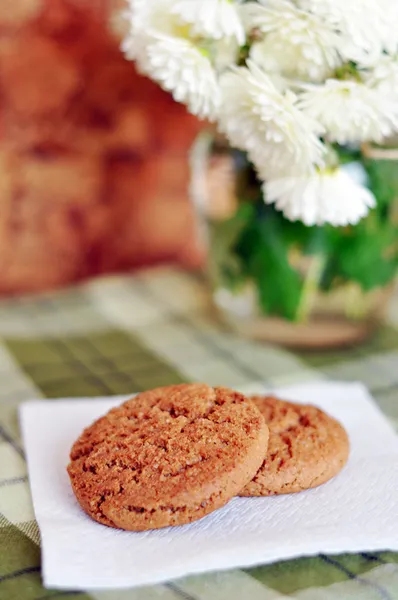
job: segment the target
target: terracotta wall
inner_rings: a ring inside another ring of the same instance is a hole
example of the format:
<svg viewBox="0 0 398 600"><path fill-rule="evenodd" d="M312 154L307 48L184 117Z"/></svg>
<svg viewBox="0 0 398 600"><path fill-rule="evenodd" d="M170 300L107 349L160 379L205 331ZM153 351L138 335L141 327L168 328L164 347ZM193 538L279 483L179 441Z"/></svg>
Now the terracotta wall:
<svg viewBox="0 0 398 600"><path fill-rule="evenodd" d="M113 28L109 26L109 8L106 0L0 0L0 293L17 293L62 285L93 274L124 269L161 260L177 260L190 267L200 259L194 240L192 213L187 197L188 168L186 153L199 127L198 123L153 84L135 73L132 64L125 61L119 50L119 40Z"/></svg>

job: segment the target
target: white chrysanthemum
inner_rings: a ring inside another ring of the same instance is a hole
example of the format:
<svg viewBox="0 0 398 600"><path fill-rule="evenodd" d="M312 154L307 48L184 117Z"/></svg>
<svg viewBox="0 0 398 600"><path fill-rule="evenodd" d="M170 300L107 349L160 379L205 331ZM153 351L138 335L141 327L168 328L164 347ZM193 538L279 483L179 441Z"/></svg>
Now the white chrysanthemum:
<svg viewBox="0 0 398 600"><path fill-rule="evenodd" d="M249 156L262 178L290 173L309 173L317 164L322 164L323 146L317 137L321 130L314 121L299 111L295 104L295 97L290 91L284 94L280 93L266 74L249 59L248 68L242 67L225 74L221 79L221 89L222 97L219 121L221 130L225 133L233 145L248 152Z"/></svg>
<svg viewBox="0 0 398 600"><path fill-rule="evenodd" d="M396 22L392 21L395 0L295 0L299 7L309 11L327 21L341 33L341 40L339 51L346 60L352 60L364 64L372 64L384 49L391 50L397 39L397 29Z"/></svg>
<svg viewBox="0 0 398 600"><path fill-rule="evenodd" d="M398 53L398 4L397 0L379 0L377 5L380 12L382 12L382 20L381 29L383 41L382 45L384 50L388 53L393 55Z"/></svg>
<svg viewBox="0 0 398 600"><path fill-rule="evenodd" d="M245 32L238 10L237 2L232 0L174 0L171 9L172 14L177 15L182 22L192 26L192 35L196 35L218 40L225 38L234 38L242 46L245 42Z"/></svg>
<svg viewBox="0 0 398 600"><path fill-rule="evenodd" d="M267 181L263 184L264 201L269 204L274 204L288 219L293 221L300 220L308 226L330 224L337 226L353 225L360 221L376 203L375 199L370 190L358 183L342 168L322 171L307 177L290 177Z"/></svg>
<svg viewBox="0 0 398 600"><path fill-rule="evenodd" d="M208 58L195 47L190 41L179 38L175 38L168 36L157 36L159 37L147 46L147 64L146 73L166 90L171 92L176 101L186 104L191 113L201 118L216 119L220 100L220 91L215 72Z"/></svg>
<svg viewBox="0 0 398 600"><path fill-rule="evenodd" d="M300 10L289 1L283 0L268 0L265 5L258 3L250 3L243 5L242 10L246 26L264 34L264 39L253 44L251 50L251 56L266 72L277 72L289 77L296 77L307 80L318 81L324 80L335 68L341 64L341 59L338 51L339 37L330 24L307 12Z"/></svg>
<svg viewBox="0 0 398 600"><path fill-rule="evenodd" d="M368 86L376 89L381 93L385 95L390 95L398 104L398 56L383 55L379 60L377 64L371 72L366 76L366 82Z"/></svg>
<svg viewBox="0 0 398 600"><path fill-rule="evenodd" d="M240 47L235 38L230 37L226 37L219 40L215 40L210 44L209 49L214 67L218 74L237 64L239 55Z"/></svg>
<svg viewBox="0 0 398 600"><path fill-rule="evenodd" d="M176 19L171 13L171 7L173 0L128 0L128 9L125 14L129 25L129 30L121 45L123 51L128 59L137 61L137 66L144 72L146 71L147 47L158 34L174 36L178 36L180 32L180 27Z"/></svg>
<svg viewBox="0 0 398 600"><path fill-rule="evenodd" d="M326 138L330 141L342 144L357 144L368 141L380 143L398 129L398 104L392 100L389 96L358 82L350 81L328 80L324 85L314 86L307 86L298 103L299 108L312 118L320 122L326 131Z"/></svg>
<svg viewBox="0 0 398 600"><path fill-rule="evenodd" d="M131 27L138 33L149 33L153 31L172 35L175 34L179 27L178 21L172 13L172 8L176 0L128 0L127 18Z"/></svg>
<svg viewBox="0 0 398 600"><path fill-rule="evenodd" d="M385 40L384 47L387 52L393 55L398 54L398 2L395 0L381 0L382 4L385 8L385 30L384 34Z"/></svg>
<svg viewBox="0 0 398 600"><path fill-rule="evenodd" d="M216 117L220 99L219 87L215 71L206 52L189 37L189 33L181 25L177 17L170 12L175 0L130 0L130 33L123 42L122 48L127 58L135 60L140 71L158 83L166 90L172 93L175 100L185 104L191 112L199 117L214 120Z"/></svg>

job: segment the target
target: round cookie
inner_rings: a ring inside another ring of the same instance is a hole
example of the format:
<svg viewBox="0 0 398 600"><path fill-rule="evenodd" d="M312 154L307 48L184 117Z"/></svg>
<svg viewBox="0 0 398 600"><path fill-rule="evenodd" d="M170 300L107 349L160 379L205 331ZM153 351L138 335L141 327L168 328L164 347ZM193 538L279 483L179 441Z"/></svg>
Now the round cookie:
<svg viewBox="0 0 398 600"><path fill-rule="evenodd" d="M144 392L117 407L85 429L72 448L68 470L74 493L83 510L98 522L111 527L139 531L192 522L223 506L251 480L261 465L268 444L268 427L255 405L240 394L225 388L214 388L200 384L183 384Z"/></svg>
<svg viewBox="0 0 398 600"><path fill-rule="evenodd" d="M344 428L333 418L314 406L297 404L270 397L252 397L251 399L262 413L269 428L269 442L265 460L252 481L240 491L240 496L265 496L292 493L315 487L334 477L343 467L347 461L349 453L349 440Z"/></svg>

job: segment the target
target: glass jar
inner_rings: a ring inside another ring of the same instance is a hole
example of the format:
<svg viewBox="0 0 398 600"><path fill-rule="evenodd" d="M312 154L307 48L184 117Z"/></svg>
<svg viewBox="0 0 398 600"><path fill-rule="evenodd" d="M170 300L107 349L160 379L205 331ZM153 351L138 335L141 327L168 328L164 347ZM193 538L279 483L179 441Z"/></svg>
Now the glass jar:
<svg viewBox="0 0 398 600"><path fill-rule="evenodd" d="M213 302L222 320L234 330L245 336L287 346L316 349L346 346L361 342L373 333L382 320L393 289L398 261L398 244L396 206L390 195L398 192L398 178L391 152L381 157L362 154L361 162L351 162L347 164L353 175L364 177L381 190L377 208L356 227L310 227L288 221L282 214L264 203L260 185L245 155L230 148L222 138L207 133L199 136L191 152L191 196L197 211L200 236L207 249L206 275L211 289Z"/></svg>

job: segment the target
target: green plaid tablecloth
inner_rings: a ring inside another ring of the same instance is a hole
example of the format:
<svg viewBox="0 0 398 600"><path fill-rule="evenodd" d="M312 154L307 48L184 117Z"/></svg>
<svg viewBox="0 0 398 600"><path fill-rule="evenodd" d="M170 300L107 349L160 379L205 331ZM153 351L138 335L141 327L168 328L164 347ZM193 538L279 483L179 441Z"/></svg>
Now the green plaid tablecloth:
<svg viewBox="0 0 398 600"><path fill-rule="evenodd" d="M388 553L328 556L300 559L257 568L191 577L162 585L126 591L81 593L46 590L42 587L40 573L40 539L32 508L23 448L17 419L17 410L19 402L40 397L100 396L127 393L184 381L201 381L238 387L263 382L268 386L277 386L319 378L362 381L368 386L384 412L398 429L398 298L391 308L388 325L367 345L345 351L313 354L291 352L242 339L222 329L209 311L208 299L199 278L173 270L161 269L130 277L102 279L74 289L34 297L0 301L0 600L36 600L58 597L99 600L274 600L293 597L301 600L398 599L398 554Z"/></svg>

